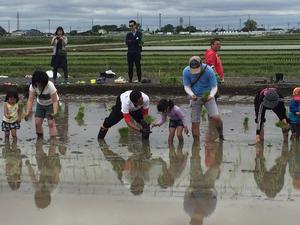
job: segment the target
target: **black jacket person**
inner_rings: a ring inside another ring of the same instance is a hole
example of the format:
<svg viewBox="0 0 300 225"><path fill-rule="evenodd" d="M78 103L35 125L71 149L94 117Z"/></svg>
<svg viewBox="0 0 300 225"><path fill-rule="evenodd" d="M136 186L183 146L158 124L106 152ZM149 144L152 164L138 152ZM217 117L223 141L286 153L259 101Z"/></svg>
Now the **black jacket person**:
<svg viewBox="0 0 300 225"><path fill-rule="evenodd" d="M275 88L267 88L260 90L257 94L254 101L255 111L255 122L257 123L256 132L256 143L258 143L264 140L264 131L263 126L266 120L265 117L266 110L271 110L276 114L280 121L281 121L286 125L288 125L288 122L286 110L284 105L283 98L282 94ZM284 136L284 138L287 138L288 131L287 127L282 129Z"/></svg>
<svg viewBox="0 0 300 225"><path fill-rule="evenodd" d="M140 64L141 57L142 43L143 43L142 39L142 35L141 31L137 30L136 25L137 27L136 21L132 20L129 21L129 26L131 30L131 31L127 33L126 38L126 44L128 47L127 58L128 66L128 70L129 82L132 82L133 76L133 64L135 64L138 81L141 82L141 75L142 77L141 70L141 62Z"/></svg>

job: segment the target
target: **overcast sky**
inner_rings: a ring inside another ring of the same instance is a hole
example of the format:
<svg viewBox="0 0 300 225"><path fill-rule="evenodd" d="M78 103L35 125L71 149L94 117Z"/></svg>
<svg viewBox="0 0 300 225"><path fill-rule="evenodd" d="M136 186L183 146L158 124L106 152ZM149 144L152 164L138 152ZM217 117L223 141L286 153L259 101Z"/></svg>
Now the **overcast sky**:
<svg viewBox="0 0 300 225"><path fill-rule="evenodd" d="M144 28L156 29L159 25L159 13L162 13L162 26L169 23L175 25L179 25L179 16L184 18L183 24L186 25L190 24L202 29L208 29L216 27L233 28L240 28L240 20L242 23L249 18L256 20L259 26L271 27L293 27L298 28L300 20L300 0L216 0L212 1L194 0L184 0L180 1L170 0L97 0L62 0L58 1L52 0L0 0L0 24L4 29L8 30L8 20L10 20L10 31L17 29L16 17L18 11L20 16L20 29L38 28L43 31L48 31L48 21L50 18L50 25L51 33L59 25L64 26L66 30L73 29L82 31L90 29L92 25L98 24L102 25L107 24L128 24L128 20L132 18L137 19L142 23Z"/></svg>

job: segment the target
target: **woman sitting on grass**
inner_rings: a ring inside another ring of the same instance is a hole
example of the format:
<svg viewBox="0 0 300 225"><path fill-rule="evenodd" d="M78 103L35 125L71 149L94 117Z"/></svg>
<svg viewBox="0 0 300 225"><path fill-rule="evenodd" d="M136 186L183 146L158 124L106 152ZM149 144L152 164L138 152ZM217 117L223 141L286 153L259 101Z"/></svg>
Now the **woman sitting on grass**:
<svg viewBox="0 0 300 225"><path fill-rule="evenodd" d="M161 99L158 104L157 106L157 110L161 113L161 117L159 121L152 124L152 127L160 126L166 121L167 117L170 117L169 126L169 132L168 143L172 145L173 141L175 135L176 129L177 131L177 137L180 142L184 141L183 140L183 134L182 136L183 131L183 129L187 135L189 131L186 122L186 118L182 110L176 105L173 104L175 103L171 100Z"/></svg>
<svg viewBox="0 0 300 225"><path fill-rule="evenodd" d="M58 110L58 99L57 90L54 85L49 79L47 74L42 71L34 71L32 78L32 83L29 89L29 96L26 109L26 114L25 119L27 120L29 115L32 111L33 102L36 95L37 97L37 102L35 116L36 131L38 138L43 138L43 127L42 127L44 119L47 118L48 122L50 137L54 137L57 135L57 131L55 122L54 117Z"/></svg>

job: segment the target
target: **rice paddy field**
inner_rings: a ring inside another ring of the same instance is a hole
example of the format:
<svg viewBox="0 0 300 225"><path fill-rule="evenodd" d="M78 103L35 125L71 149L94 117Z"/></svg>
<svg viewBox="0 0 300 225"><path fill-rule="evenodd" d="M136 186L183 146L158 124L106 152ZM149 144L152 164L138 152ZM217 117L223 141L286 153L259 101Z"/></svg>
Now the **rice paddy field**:
<svg viewBox="0 0 300 225"><path fill-rule="evenodd" d="M263 49L259 50L256 48L252 50L221 50L220 53L225 73L227 77L253 76L254 77L269 76L279 72L291 77L297 77L300 70L300 52L299 48L284 49L284 46L282 50ZM106 49L96 47L83 48L79 45L86 44L99 44L103 47L113 44L119 44L119 47L126 47L123 43L124 36L111 36L106 37L69 37L68 63L69 67L69 74L73 77L93 77L98 76L99 72L111 69L119 75L127 76L127 66L126 51L122 50L113 51L113 48ZM203 57L205 50L176 50L154 51L144 50L142 54L142 71L144 77L155 78L180 77L182 70L187 63L190 56L196 54ZM50 70L51 48L39 52L39 50L34 51L10 52L5 54L2 50L0 57L0 75L4 75L14 77L22 77L27 74L31 74L34 69ZM300 35L280 35L276 36L246 36L220 37L222 40L222 46L251 46L255 45L282 46L288 45L291 46L300 44ZM177 36L145 36L145 46L205 46L209 47L209 37ZM43 38L0 38L0 48L39 47L48 47L51 37Z"/></svg>

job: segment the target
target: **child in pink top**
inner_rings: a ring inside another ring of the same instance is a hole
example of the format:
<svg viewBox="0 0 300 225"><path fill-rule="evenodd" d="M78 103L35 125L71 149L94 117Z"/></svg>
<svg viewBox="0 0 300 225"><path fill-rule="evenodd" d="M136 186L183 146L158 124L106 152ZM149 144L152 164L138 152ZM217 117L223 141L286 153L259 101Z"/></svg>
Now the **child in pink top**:
<svg viewBox="0 0 300 225"><path fill-rule="evenodd" d="M165 123L168 116L170 118L169 125L169 133L168 142L169 144L173 143L174 135L175 137L175 133L177 130L177 137L180 142L184 141L183 140L183 129L187 135L189 131L187 125L186 117L181 109L176 105L173 104L175 103L171 100L161 99L158 104L157 106L157 110L161 113L161 119L153 124L152 123L152 127L160 126L164 123Z"/></svg>

